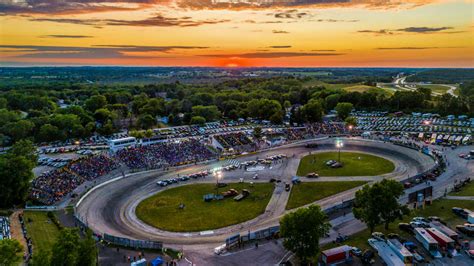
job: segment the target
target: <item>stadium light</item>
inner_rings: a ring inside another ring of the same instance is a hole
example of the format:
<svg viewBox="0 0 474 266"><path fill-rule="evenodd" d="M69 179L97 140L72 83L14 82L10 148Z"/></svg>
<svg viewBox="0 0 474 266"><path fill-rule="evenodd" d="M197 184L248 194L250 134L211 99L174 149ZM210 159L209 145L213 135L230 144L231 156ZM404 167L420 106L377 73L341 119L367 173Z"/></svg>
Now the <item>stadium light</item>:
<svg viewBox="0 0 474 266"><path fill-rule="evenodd" d="M218 194L219 186L219 181L222 177L222 171L218 171L214 172L214 175L216 179L216 192L217 190L216 194Z"/></svg>
<svg viewBox="0 0 474 266"><path fill-rule="evenodd" d="M340 153L342 147L343 149L344 144L342 140L340 139L336 139L335 144L335 145L338 150L338 159L339 163L341 162Z"/></svg>

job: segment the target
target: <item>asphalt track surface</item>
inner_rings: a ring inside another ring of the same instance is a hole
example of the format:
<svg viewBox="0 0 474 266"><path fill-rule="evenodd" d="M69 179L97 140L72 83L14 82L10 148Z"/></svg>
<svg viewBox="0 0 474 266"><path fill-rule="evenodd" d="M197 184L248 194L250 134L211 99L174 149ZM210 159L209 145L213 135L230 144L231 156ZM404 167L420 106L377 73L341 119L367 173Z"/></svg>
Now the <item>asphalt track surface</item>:
<svg viewBox="0 0 474 266"><path fill-rule="evenodd" d="M176 171L166 173L153 171L133 174L97 188L86 195L76 208L76 214L95 232L136 239L158 240L170 245L216 244L223 243L226 238L237 233L246 233L278 224L280 217L288 212L285 208L289 195L284 189L284 182L290 182L291 178L296 172L300 159L310 152L314 153L322 151L334 150L334 139L321 140L317 149L304 148L304 144L285 146L253 155L244 156L236 159L241 162L283 153L289 157L261 171L249 172L242 169L225 172L222 182L238 182L239 178L244 178L245 182L268 182L270 178L282 179L281 183L275 185L275 189L265 212L252 220L243 223L205 232L167 232L148 225L138 219L135 214L135 209L140 201L170 187L162 188L155 184L158 180L201 171L205 169L212 169L229 163L225 161L217 162L204 165L195 165L183 168ZM359 180L376 181L386 177L400 180L430 168L434 165L434 161L428 156L414 150L394 145L390 143L350 139L345 139L343 151L352 151L368 153L383 157L394 162L396 168L393 172L382 176L352 177L323 177L316 179L301 178L303 182ZM323 209L340 204L342 201L352 199L358 187L321 200L317 202ZM203 179L191 180L180 185L201 182L215 182L214 177L210 176ZM258 180L251 179L256 172L260 175Z"/></svg>

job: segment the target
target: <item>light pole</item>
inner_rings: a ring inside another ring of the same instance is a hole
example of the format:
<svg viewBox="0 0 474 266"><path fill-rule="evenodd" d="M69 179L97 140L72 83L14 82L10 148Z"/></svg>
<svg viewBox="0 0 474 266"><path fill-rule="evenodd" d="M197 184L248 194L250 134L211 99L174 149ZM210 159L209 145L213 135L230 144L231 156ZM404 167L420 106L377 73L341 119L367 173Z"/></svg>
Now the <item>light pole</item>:
<svg viewBox="0 0 474 266"><path fill-rule="evenodd" d="M219 191L218 193L219 189L219 179L223 178L222 177L222 172L220 171L216 171L218 172L214 172L214 175L216 179L216 193L218 196Z"/></svg>
<svg viewBox="0 0 474 266"><path fill-rule="evenodd" d="M341 149L343 146L343 144L342 140L338 139L336 139L335 145L338 150L338 159L339 163L341 163L341 159L340 155Z"/></svg>

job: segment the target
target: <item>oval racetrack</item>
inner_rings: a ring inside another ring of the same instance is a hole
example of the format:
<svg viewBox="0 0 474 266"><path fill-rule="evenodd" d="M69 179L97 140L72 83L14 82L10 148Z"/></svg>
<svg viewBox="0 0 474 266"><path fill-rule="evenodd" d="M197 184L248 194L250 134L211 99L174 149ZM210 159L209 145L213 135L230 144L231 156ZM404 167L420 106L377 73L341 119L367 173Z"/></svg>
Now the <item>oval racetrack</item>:
<svg viewBox="0 0 474 266"><path fill-rule="evenodd" d="M153 171L131 174L107 184L100 185L83 197L76 206L76 214L94 231L101 234L105 233L117 236L135 239L154 240L162 241L166 244L174 244L221 243L228 237L237 233L246 233L278 224L279 218L287 212L285 208L289 193L284 190L283 183L288 182L296 172L300 158L311 152L334 150L334 139L326 139L318 141L319 147L315 149L306 149L303 144L292 144L255 154L239 157L236 161L242 162L281 153L285 154L289 157L281 163L273 165L271 169L266 169L258 172L260 178L255 182L268 182L270 178L280 178L283 182L276 184L274 192L264 213L252 220L239 224L207 232L180 233L163 231L148 225L138 219L135 214L135 208L142 200L164 189L155 184L158 180L201 171L205 169L212 169L229 163L224 161L211 163L206 165L193 165L166 173ZM322 177L318 179L311 179L302 178L302 182L334 181L341 180L360 180L375 181L384 178L391 178L400 180L424 171L432 167L435 163L432 158L417 151L388 143L355 139L344 139L344 146L343 151L354 151L373 154L391 160L395 165L394 172L378 177ZM351 199L358 187L321 200L317 202L323 209L339 204L341 201ZM255 172L246 172L242 169L224 173L224 182L237 182L242 176L246 181L250 181ZM203 179L191 180L181 185L198 182L215 182L212 176Z"/></svg>

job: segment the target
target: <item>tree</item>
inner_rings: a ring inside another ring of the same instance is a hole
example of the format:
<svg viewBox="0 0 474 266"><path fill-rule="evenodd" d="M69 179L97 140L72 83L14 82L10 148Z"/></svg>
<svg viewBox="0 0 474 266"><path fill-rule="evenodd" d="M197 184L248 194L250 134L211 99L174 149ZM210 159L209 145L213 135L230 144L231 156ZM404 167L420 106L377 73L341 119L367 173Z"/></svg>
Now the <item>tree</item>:
<svg viewBox="0 0 474 266"><path fill-rule="evenodd" d="M94 239L92 236L92 232L88 229L85 236L81 241L79 246L78 255L78 261L76 265L79 266L87 266L96 265L97 258L98 252L96 244Z"/></svg>
<svg viewBox="0 0 474 266"><path fill-rule="evenodd" d="M339 94L331 94L325 98L326 110L333 110L337 105L338 104L341 97L341 95Z"/></svg>
<svg viewBox="0 0 474 266"><path fill-rule="evenodd" d="M341 102L336 105L335 109L337 112L339 117L344 120L345 119L348 117L353 108L353 104L345 102Z"/></svg>
<svg viewBox="0 0 474 266"><path fill-rule="evenodd" d="M371 232L374 232L375 226L383 223L385 225L385 229L388 229L389 224L397 219L401 219L403 215L407 214L409 212L406 206L399 204L398 199L404 193L402 184L394 180L385 179L372 185L366 185L360 190L356 192L353 211L355 217L367 224Z"/></svg>
<svg viewBox="0 0 474 266"><path fill-rule="evenodd" d="M89 112L93 113L98 109L105 107L107 104L107 100L105 96L101 95L94 95L84 102L85 110L86 108Z"/></svg>
<svg viewBox="0 0 474 266"><path fill-rule="evenodd" d="M299 209L292 213L286 214L280 221L280 236L284 239L283 244L285 248L293 252L304 262L318 254L320 248L319 245L319 239L327 234L331 226L326 215L318 205L311 205L310 207Z"/></svg>
<svg viewBox="0 0 474 266"><path fill-rule="evenodd" d="M345 120L346 124L349 126L356 127L357 125L357 118L355 117L349 116L351 117L347 117Z"/></svg>
<svg viewBox="0 0 474 266"><path fill-rule="evenodd" d="M22 120L15 122L11 122L3 126L3 132L4 132L8 135L15 141L16 141L27 138L30 135L34 128L34 124L31 122L27 120Z"/></svg>
<svg viewBox="0 0 474 266"><path fill-rule="evenodd" d="M57 127L50 124L45 124L40 127L40 128L39 132L37 136L37 141L44 142L49 142L57 140L62 140L66 137L65 136L61 130Z"/></svg>
<svg viewBox="0 0 474 266"><path fill-rule="evenodd" d="M61 230L52 248L51 265L53 266L72 265L76 265L79 260L79 255L78 248L80 240L79 236L76 229L65 228Z"/></svg>
<svg viewBox="0 0 474 266"><path fill-rule="evenodd" d="M137 124L140 128L144 129L148 129L153 127L156 123L155 117L154 119L150 114L143 114L139 116L137 120Z"/></svg>
<svg viewBox="0 0 474 266"><path fill-rule="evenodd" d="M0 265L18 265L18 264L22 257L21 254L22 248L20 244L17 240L13 239L2 239L4 240L0 240Z"/></svg>
<svg viewBox="0 0 474 266"><path fill-rule="evenodd" d="M40 250L42 249L38 250L35 250L34 255L33 253L32 259L28 264L28 265L35 266L41 266L50 265L51 263L51 256L49 252L44 250Z"/></svg>
<svg viewBox="0 0 474 266"><path fill-rule="evenodd" d="M192 109L192 116L199 116L203 117L207 121L213 121L218 119L221 117L221 113L215 105L205 106L199 105L197 106L193 106Z"/></svg>
<svg viewBox="0 0 474 266"><path fill-rule="evenodd" d="M309 122L318 122L322 121L323 108L321 104L318 100L312 98L309 102L302 107L302 113L305 120Z"/></svg>
<svg viewBox="0 0 474 266"><path fill-rule="evenodd" d="M253 131L253 135L255 139L260 140L262 137L262 128L260 127L255 127Z"/></svg>
<svg viewBox="0 0 474 266"><path fill-rule="evenodd" d="M197 124L201 125L205 124L206 120L204 117L200 116L193 116L191 119L190 124Z"/></svg>
<svg viewBox="0 0 474 266"><path fill-rule="evenodd" d="M22 204L27 196L30 184L30 181L33 177L32 169L34 168L37 159L31 141L23 140L18 142L4 155L0 155L0 207L10 207L15 204Z"/></svg>

